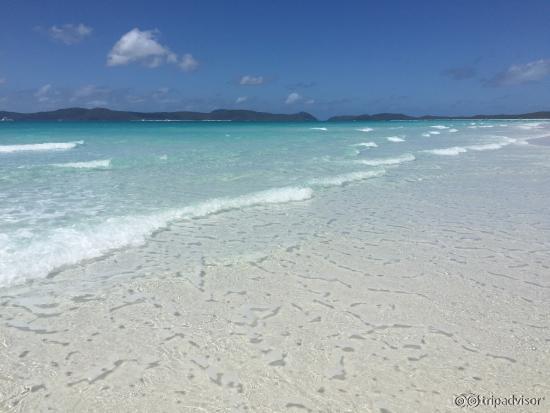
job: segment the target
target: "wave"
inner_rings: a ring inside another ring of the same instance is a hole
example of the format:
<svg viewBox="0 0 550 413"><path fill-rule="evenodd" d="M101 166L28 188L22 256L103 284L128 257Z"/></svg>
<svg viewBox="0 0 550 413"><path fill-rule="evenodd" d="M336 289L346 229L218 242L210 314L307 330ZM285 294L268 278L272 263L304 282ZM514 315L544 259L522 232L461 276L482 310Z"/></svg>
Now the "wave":
<svg viewBox="0 0 550 413"><path fill-rule="evenodd" d="M405 140L403 138L396 136L393 136L385 138L390 142L398 143L400 142L404 142Z"/></svg>
<svg viewBox="0 0 550 413"><path fill-rule="evenodd" d="M454 128L450 129L449 128L448 132L453 133L459 132L458 131L458 129Z"/></svg>
<svg viewBox="0 0 550 413"><path fill-rule="evenodd" d="M371 166L392 165L400 164L400 163L413 161L416 159L414 155L410 154L405 154L398 157L388 158L368 159L355 161L358 163Z"/></svg>
<svg viewBox="0 0 550 413"><path fill-rule="evenodd" d="M440 125L434 125L429 127L432 127L430 128L439 129L449 129L449 127L448 126Z"/></svg>
<svg viewBox="0 0 550 413"><path fill-rule="evenodd" d="M113 217L98 225L90 225L78 228L74 227L57 228L46 240L33 242L27 247L14 252L8 245L0 249L0 285L32 278L44 277L55 269L65 265L75 264L83 260L99 257L110 251L124 247L143 244L148 236L175 220L201 217L225 211L266 204L275 204L307 200L313 196L313 189L306 187L283 187L248 194L232 198L217 198L179 209L175 209L152 215Z"/></svg>
<svg viewBox="0 0 550 413"><path fill-rule="evenodd" d="M325 127L313 127L311 128L309 129L311 130L315 130L325 131L329 130Z"/></svg>
<svg viewBox="0 0 550 413"><path fill-rule="evenodd" d="M467 150L481 151L492 150L496 150L501 149L501 148L506 145L502 144L495 143L491 143L489 144L471 145L466 147Z"/></svg>
<svg viewBox="0 0 550 413"><path fill-rule="evenodd" d="M436 155L449 156L456 156L462 153L468 152L467 151L467 149L463 147L456 146L454 147L438 149L424 150L423 152Z"/></svg>
<svg viewBox="0 0 550 413"><path fill-rule="evenodd" d="M369 132L373 131L373 129L368 127L363 128L355 129L358 131L365 132Z"/></svg>
<svg viewBox="0 0 550 413"><path fill-rule="evenodd" d="M0 145L0 153L10 153L26 151L50 151L67 150L75 148L78 145L82 145L85 141L77 141L73 142L47 143L30 144L10 145Z"/></svg>
<svg viewBox="0 0 550 413"><path fill-rule="evenodd" d="M109 168L111 164L111 160L98 160L83 162L73 162L57 164L52 164L52 166L68 168L90 169Z"/></svg>
<svg viewBox="0 0 550 413"><path fill-rule="evenodd" d="M328 177L315 179L309 181L309 185L328 186L340 186L347 183L358 181L381 176L385 174L386 171L384 169L380 169L381 170L361 171L355 172Z"/></svg>
<svg viewBox="0 0 550 413"><path fill-rule="evenodd" d="M485 128L492 128L495 126L493 125L478 125L472 124L472 126L468 126L468 128L472 129Z"/></svg>
<svg viewBox="0 0 550 413"><path fill-rule="evenodd" d="M375 148L379 146L374 142L363 142L361 143L360 143L352 145L353 146L358 147Z"/></svg>
<svg viewBox="0 0 550 413"><path fill-rule="evenodd" d="M526 130L537 129L542 129L546 122L530 122L532 123L528 123L517 125L517 128Z"/></svg>
<svg viewBox="0 0 550 413"><path fill-rule="evenodd" d="M432 131L428 132L430 135L438 135L441 133L438 131Z"/></svg>
<svg viewBox="0 0 550 413"><path fill-rule="evenodd" d="M437 155L448 156L455 156L466 152L470 150L476 151L480 151L497 150L512 144L523 145L527 143L526 141L519 141L515 138L503 137L499 137L502 139L498 142L483 144L470 145L462 147L463 146L458 146L446 148L425 150L421 152L423 152Z"/></svg>

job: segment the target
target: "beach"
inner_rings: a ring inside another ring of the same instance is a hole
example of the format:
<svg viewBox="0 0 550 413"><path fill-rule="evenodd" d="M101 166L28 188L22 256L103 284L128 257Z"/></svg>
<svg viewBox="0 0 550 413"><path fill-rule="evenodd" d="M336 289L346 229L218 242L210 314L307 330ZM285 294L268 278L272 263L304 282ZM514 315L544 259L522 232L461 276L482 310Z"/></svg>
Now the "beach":
<svg viewBox="0 0 550 413"><path fill-rule="evenodd" d="M514 395L539 400L533 405L499 407L498 411L544 411L548 409L550 262L550 150L526 143L529 138L547 133L546 123L500 122L408 123L391 122L376 124L368 131L353 124L318 130L300 129L304 148L316 148L301 159L295 151L262 145L257 148L280 160L284 151L286 165L266 163L266 168L281 175L261 176L266 188L250 188L250 195L217 191L216 201L194 198L194 210L170 214L150 231L130 233L139 241L116 245L105 252L87 239L84 250L101 251L94 255L71 250L78 259L50 267L35 265L27 254L28 263L10 267L10 281L0 289L0 411L25 411L342 412L454 412L461 395L508 398ZM89 185L116 171L117 155L111 154L113 170L87 169L83 179ZM86 161L82 159L48 159L47 164ZM132 211L134 217L151 216L149 211ZM479 405L480 411L495 411L493 406ZM239 169L242 178L255 168ZM237 176L223 176L226 186ZM243 131L227 130L233 138ZM108 179L118 186L116 175Z"/></svg>

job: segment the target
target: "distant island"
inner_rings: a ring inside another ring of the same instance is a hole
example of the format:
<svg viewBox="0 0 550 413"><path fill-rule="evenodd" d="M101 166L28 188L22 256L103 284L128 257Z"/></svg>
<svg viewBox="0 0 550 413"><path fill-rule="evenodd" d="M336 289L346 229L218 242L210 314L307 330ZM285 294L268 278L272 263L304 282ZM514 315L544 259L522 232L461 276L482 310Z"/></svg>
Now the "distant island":
<svg viewBox="0 0 550 413"><path fill-rule="evenodd" d="M312 122L319 121L316 117L306 112L302 112L291 114L277 114L247 110L241 110L221 109L208 112L177 111L173 112L143 112L121 111L104 108L67 108L58 110L30 113L24 113L0 111L0 121L235 121L239 122L250 121L281 122ZM550 111L543 111L520 114L476 115L468 116L442 116L426 115L416 117L398 113L386 113L355 115L345 115L333 116L327 120L331 122L344 121L378 121L401 120L461 120L470 119L474 120L495 119L550 119Z"/></svg>
<svg viewBox="0 0 550 413"><path fill-rule="evenodd" d="M328 121L377 121L400 120L464 120L471 119L475 120L502 119L550 119L550 111L543 111L539 112L536 112L520 114L508 114L486 115L458 116L443 116L427 115L416 117L398 113L380 113L371 115L367 114L359 115L344 115L334 116L328 119Z"/></svg>
<svg viewBox="0 0 550 413"><path fill-rule="evenodd" d="M0 120L5 121L171 121L284 121L318 121L315 117L309 113L303 112L292 114L276 114L245 110L215 110L209 113L185 111L167 112L143 112L121 111L112 110L104 108L95 108L91 109L83 108L69 108L58 110L32 113L23 113L0 111Z"/></svg>

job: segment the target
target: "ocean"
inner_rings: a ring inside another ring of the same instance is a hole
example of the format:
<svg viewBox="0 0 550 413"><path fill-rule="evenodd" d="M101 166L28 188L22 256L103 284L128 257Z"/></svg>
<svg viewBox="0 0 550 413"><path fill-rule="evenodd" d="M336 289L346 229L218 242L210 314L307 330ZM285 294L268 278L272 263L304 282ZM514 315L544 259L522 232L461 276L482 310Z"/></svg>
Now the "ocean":
<svg viewBox="0 0 550 413"><path fill-rule="evenodd" d="M372 188L363 203L368 204L384 198L387 191L396 190L391 182L413 180L420 181L445 172L467 175L478 181L479 191L490 189L491 182L484 179L483 171L488 168L504 168L507 162L522 162L524 174L537 174L536 164L548 155L528 143L527 139L547 135L550 128L550 122L536 121L410 121L327 123L136 122L71 122L29 123L7 122L0 124L0 285L4 286L41 279L60 268L85 262L120 250L147 244L154 233L180 221L196 219L233 210L243 210L241 220L248 220L246 209L255 206L306 202L347 186L365 185ZM460 188L456 188L456 196L460 198Z"/></svg>

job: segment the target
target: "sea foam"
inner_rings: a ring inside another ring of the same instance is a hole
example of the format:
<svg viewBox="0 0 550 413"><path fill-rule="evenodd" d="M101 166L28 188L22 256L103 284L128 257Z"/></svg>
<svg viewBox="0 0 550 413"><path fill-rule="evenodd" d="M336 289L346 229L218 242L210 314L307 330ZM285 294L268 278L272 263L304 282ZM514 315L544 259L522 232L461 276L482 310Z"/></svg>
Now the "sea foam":
<svg viewBox="0 0 550 413"><path fill-rule="evenodd" d="M436 155L447 156L456 156L462 153L468 152L467 151L467 149L463 147L462 147L457 146L453 147L438 149L432 149L423 151L423 152Z"/></svg>
<svg viewBox="0 0 550 413"><path fill-rule="evenodd" d="M385 169L380 169L378 170L364 171L360 171L328 177L320 178L309 181L309 185L328 186L340 186L351 182L364 180L371 178L379 177L385 174Z"/></svg>
<svg viewBox="0 0 550 413"><path fill-rule="evenodd" d="M108 160L98 160L82 162L74 162L64 163L52 164L52 166L67 168L88 169L96 169L109 168L111 164L111 160L107 159Z"/></svg>
<svg viewBox="0 0 550 413"><path fill-rule="evenodd" d="M174 209L151 215L112 217L98 225L84 225L58 228L45 239L32 242L27 247L14 250L7 239L0 239L0 285L32 278L44 277L55 269L65 265L75 264L83 260L99 257L110 251L124 247L143 244L149 235L176 220L201 217L225 211L266 204L275 204L307 200L313 196L313 189L306 187L282 187L248 194L232 198L216 198L179 209Z"/></svg>
<svg viewBox="0 0 550 413"><path fill-rule="evenodd" d="M416 158L411 154L404 154L398 157L385 158L371 159L366 159L355 161L358 163L365 165L373 166L390 165L394 165L406 162L414 161Z"/></svg>
<svg viewBox="0 0 550 413"><path fill-rule="evenodd" d="M385 138L390 142L398 143L400 142L404 142L405 140L403 138L396 136L392 136Z"/></svg>
<svg viewBox="0 0 550 413"><path fill-rule="evenodd" d="M357 131L364 132L369 132L373 131L373 129L368 127L366 127L362 128L356 129Z"/></svg>
<svg viewBox="0 0 550 413"><path fill-rule="evenodd" d="M364 142L352 145L352 146L358 147L373 148L375 148L379 146L374 142Z"/></svg>
<svg viewBox="0 0 550 413"><path fill-rule="evenodd" d="M8 145L0 145L0 153L11 153L27 151L52 151L67 150L75 148L78 145L82 145L85 141L76 141L74 142L58 142L46 143L30 144Z"/></svg>
<svg viewBox="0 0 550 413"><path fill-rule="evenodd" d="M524 141L519 141L514 138L504 137L500 137L500 142L489 143L483 144L479 144L464 146L457 146L446 148L425 150L421 152L437 155L448 156L456 156L463 153L470 151L468 150L477 151L482 151L497 150L509 145L514 144L523 144Z"/></svg>

